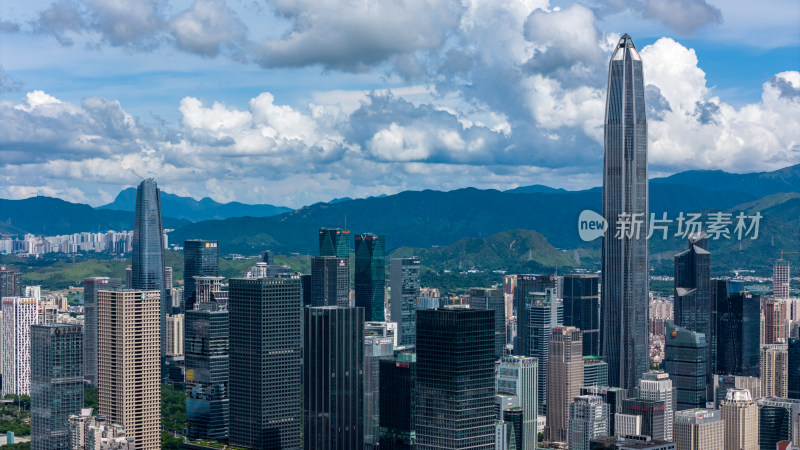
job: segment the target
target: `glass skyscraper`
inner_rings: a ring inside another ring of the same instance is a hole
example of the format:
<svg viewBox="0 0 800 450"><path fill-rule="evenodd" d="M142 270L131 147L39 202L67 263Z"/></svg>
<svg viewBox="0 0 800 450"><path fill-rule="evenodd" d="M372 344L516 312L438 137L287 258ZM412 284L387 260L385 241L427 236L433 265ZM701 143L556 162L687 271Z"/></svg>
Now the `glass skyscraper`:
<svg viewBox="0 0 800 450"><path fill-rule="evenodd" d="M379 420L379 448L383 450L412 450L416 441L413 419L415 392L416 353L402 352L393 358L380 359L380 394L379 401L380 405Z"/></svg>
<svg viewBox="0 0 800 450"><path fill-rule="evenodd" d="M647 241L648 221L647 125L645 111L642 60L630 36L625 33L618 43L609 64L609 72L604 135L603 215L608 225L606 234L602 241L601 352L609 364L609 384L623 388L634 388L648 367L649 351L648 315L649 311L648 246ZM619 220L626 220L631 224L630 232L616 237Z"/></svg>
<svg viewBox="0 0 800 450"><path fill-rule="evenodd" d="M416 347L417 351L416 396L416 450L462 449L489 450L494 448L494 397L495 393L494 342L494 312L490 310L477 310L465 308L441 308L417 311L417 332Z"/></svg>
<svg viewBox="0 0 800 450"><path fill-rule="evenodd" d="M78 325L56 324L30 326L31 349L31 448L38 450L71 450L69 435L69 416L80 413L83 403L82 327Z"/></svg>
<svg viewBox="0 0 800 450"><path fill-rule="evenodd" d="M666 326L664 370L669 376L673 380L676 394L676 410L704 408L707 400L706 367L707 343L705 335L674 325L670 320Z"/></svg>
<svg viewBox="0 0 800 450"><path fill-rule="evenodd" d="M600 341L599 308L599 278L597 274L565 274L564 279L563 295L564 315L564 326L573 326L582 330L583 337L583 356L600 356Z"/></svg>
<svg viewBox="0 0 800 450"><path fill-rule="evenodd" d="M531 292L520 299L520 309L521 315L518 316L518 337L515 352L518 356L530 356L538 359L538 376L537 380L538 398L538 415L545 415L547 411L547 392L548 363L550 351L550 342L553 328L563 323L563 306L556 297L556 287L546 288L546 292Z"/></svg>
<svg viewBox="0 0 800 450"><path fill-rule="evenodd" d="M188 240L184 242L184 307L186 311L193 309L195 304L196 294L195 281L194 276L209 276L214 277L218 276L219 259L219 249L217 241L199 240Z"/></svg>
<svg viewBox="0 0 800 450"><path fill-rule="evenodd" d="M225 304L214 302L198 303L196 309L186 310L185 315L185 372L186 412L188 435L191 439L227 439L229 423L229 313Z"/></svg>
<svg viewBox="0 0 800 450"><path fill-rule="evenodd" d="M349 293L350 289L349 266L350 260L347 258L341 258L333 256L311 257L311 276L310 289L311 287L310 300L312 306L341 306L345 307L349 306Z"/></svg>
<svg viewBox="0 0 800 450"><path fill-rule="evenodd" d="M715 304L711 297L711 281L710 276L711 254L708 250L708 235L702 233L688 238L688 249L674 256L674 321L676 325L704 335L708 344L706 348L706 384L710 387L706 395L710 398L713 394L713 375L716 371L716 356L712 338L712 320Z"/></svg>
<svg viewBox="0 0 800 450"><path fill-rule="evenodd" d="M304 307L303 334L303 448L315 449L347 450L364 448L364 391L363 382L364 360L364 308L334 306Z"/></svg>
<svg viewBox="0 0 800 450"><path fill-rule="evenodd" d="M759 437L758 441L761 450L772 450L776 448L776 444L781 441L792 441L794 437L794 432L795 423L800 415L800 400L796 400L776 398L765 398L757 400L759 422L758 427Z"/></svg>
<svg viewBox="0 0 800 450"><path fill-rule="evenodd" d="M800 400L800 339L796 338L788 338L788 373L787 378L788 394L788 398Z"/></svg>
<svg viewBox="0 0 800 450"><path fill-rule="evenodd" d="M384 306L385 290L385 239L384 235L366 234L355 235L355 272L354 276L355 294L355 307L364 307L365 315L365 321L376 321L381 322L385 320Z"/></svg>
<svg viewBox="0 0 800 450"><path fill-rule="evenodd" d="M759 376L760 340L760 297L744 290L742 281L728 280L712 280L712 296L715 303L714 319L715 325L715 331L712 335L712 343L716 348L716 373L726 375Z"/></svg>
<svg viewBox="0 0 800 450"><path fill-rule="evenodd" d="M132 247L131 284L128 288L140 290L160 290L160 351L162 362L162 377L166 377L166 372L163 368L166 358L166 319L167 311L171 309L170 300L167 296L164 281L165 264L164 259L164 240L160 199L160 192L154 179L150 178L142 181L137 188L134 229Z"/></svg>
<svg viewBox="0 0 800 450"><path fill-rule="evenodd" d="M349 259L349 248L350 231L337 228L321 228L319 231L319 256L330 256Z"/></svg>
<svg viewBox="0 0 800 450"><path fill-rule="evenodd" d="M398 345L415 345L416 315L417 305L420 294L420 259L416 257L408 258L393 258L391 262L391 311L390 316L392 321L397 323Z"/></svg>
<svg viewBox="0 0 800 450"><path fill-rule="evenodd" d="M494 349L495 359L501 359L504 354L506 339L505 299L501 288L471 288L469 302L471 308L478 309L490 309L495 311L494 322L495 320L495 344Z"/></svg>
<svg viewBox="0 0 800 450"><path fill-rule="evenodd" d="M229 315L230 331L229 363L230 411L229 441L231 445L260 449L283 448L299 448L301 444L301 291L300 280L295 278L270 278L248 279L230 279Z"/></svg>

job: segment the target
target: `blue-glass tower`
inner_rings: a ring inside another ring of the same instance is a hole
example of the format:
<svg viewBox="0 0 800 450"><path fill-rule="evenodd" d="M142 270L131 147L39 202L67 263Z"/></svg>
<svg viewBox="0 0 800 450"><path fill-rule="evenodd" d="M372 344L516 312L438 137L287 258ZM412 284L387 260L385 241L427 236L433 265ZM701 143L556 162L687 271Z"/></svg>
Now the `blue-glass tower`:
<svg viewBox="0 0 800 450"><path fill-rule="evenodd" d="M355 294L355 307L364 307L365 321L376 321L381 322L385 320L384 308L385 274L385 236L372 234L361 234L355 236L355 272L354 276Z"/></svg>
<svg viewBox="0 0 800 450"><path fill-rule="evenodd" d="M190 310L194 309L196 294L195 281L194 276L218 276L218 267L219 249L217 241L201 240L188 240L184 242L184 302L185 310Z"/></svg>
<svg viewBox="0 0 800 450"><path fill-rule="evenodd" d="M166 359L166 315L171 306L165 292L164 277L164 240L160 198L160 192L154 179L150 178L142 181L137 188L134 229L132 248L131 285L129 288L143 290L160 290L160 343L162 367ZM166 375L167 370L162 370L162 376Z"/></svg>
<svg viewBox="0 0 800 450"><path fill-rule="evenodd" d="M625 33L618 43L610 61L604 135L603 215L608 225L602 244L601 317L601 353L609 364L609 385L634 389L648 366L648 316L649 312L648 253L647 239L648 223L647 126L645 112L642 60L630 36ZM617 237L618 222L627 218L633 226L629 232Z"/></svg>

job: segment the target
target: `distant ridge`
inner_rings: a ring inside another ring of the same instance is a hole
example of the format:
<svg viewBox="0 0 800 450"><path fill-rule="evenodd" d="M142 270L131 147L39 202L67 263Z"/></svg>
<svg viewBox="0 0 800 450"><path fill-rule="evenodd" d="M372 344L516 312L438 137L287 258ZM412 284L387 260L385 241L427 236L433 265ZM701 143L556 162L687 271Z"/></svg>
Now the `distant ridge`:
<svg viewBox="0 0 800 450"><path fill-rule="evenodd" d="M206 197L198 201L193 198L180 196L161 191L162 212L164 216L174 217L194 222L206 220L216 220L237 217L249 216L254 217L268 217L291 211L291 208L266 204L259 204L253 205L236 202L222 203L217 202L210 198ZM133 211L135 206L136 188L129 188L120 192L112 203L98 207L97 209L102 209L126 211Z"/></svg>

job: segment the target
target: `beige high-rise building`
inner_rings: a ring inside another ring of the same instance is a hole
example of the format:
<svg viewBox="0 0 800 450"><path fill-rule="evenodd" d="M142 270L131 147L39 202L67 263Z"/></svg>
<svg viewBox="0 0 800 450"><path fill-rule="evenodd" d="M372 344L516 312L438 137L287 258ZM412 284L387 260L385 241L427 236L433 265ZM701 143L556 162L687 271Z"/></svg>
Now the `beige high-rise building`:
<svg viewBox="0 0 800 450"><path fill-rule="evenodd" d="M762 347L760 360L761 374L761 393L762 397L769 397L784 398L788 397L788 353L786 345L777 345L766 345Z"/></svg>
<svg viewBox="0 0 800 450"><path fill-rule="evenodd" d="M773 272L773 297L780 299L788 299L790 292L790 262L782 258L774 261Z"/></svg>
<svg viewBox="0 0 800 450"><path fill-rule="evenodd" d="M98 369L99 411L109 422L123 424L127 436L134 438L137 450L160 449L160 290L146 290L120 289L120 290L98 290Z"/></svg>
<svg viewBox="0 0 800 450"><path fill-rule="evenodd" d="M167 315L167 325L166 352L167 356L180 356L184 355L184 314Z"/></svg>
<svg viewBox="0 0 800 450"><path fill-rule="evenodd" d="M673 430L677 450L724 450L724 424L719 410L695 409L676 411Z"/></svg>
<svg viewBox="0 0 800 450"><path fill-rule="evenodd" d="M581 331L574 327L555 327L552 332L548 362L547 375L547 418L545 430L545 439L551 442L568 442L569 432L569 404L572 399L580 395L580 388L583 382L582 339Z"/></svg>
<svg viewBox="0 0 800 450"><path fill-rule="evenodd" d="M764 317L763 324L763 338L762 343L766 345L777 344L786 344L786 338L787 304L788 300L775 298L770 298L765 300L763 308L763 313Z"/></svg>
<svg viewBox="0 0 800 450"><path fill-rule="evenodd" d="M724 425L724 450L759 450L759 417L758 406L747 389L729 389L726 394L726 398L721 404L720 410Z"/></svg>

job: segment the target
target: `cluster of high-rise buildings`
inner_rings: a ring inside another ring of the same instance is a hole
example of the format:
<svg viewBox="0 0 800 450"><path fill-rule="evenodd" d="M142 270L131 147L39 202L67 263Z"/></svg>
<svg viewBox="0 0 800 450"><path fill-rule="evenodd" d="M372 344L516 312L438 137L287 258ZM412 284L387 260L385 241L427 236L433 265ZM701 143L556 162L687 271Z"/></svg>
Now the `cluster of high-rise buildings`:
<svg viewBox="0 0 800 450"><path fill-rule="evenodd" d="M31 234L26 234L20 238L9 235L0 236L0 254L14 254L26 257L36 257L48 253L68 253L89 252L115 254L129 253L132 249L133 231L108 231L106 232L83 232L66 235L46 236L39 236Z"/></svg>
<svg viewBox="0 0 800 450"><path fill-rule="evenodd" d="M161 383L178 385L185 393L186 429L168 431L187 439L187 448L211 448L207 441L254 449L472 449L529 450L547 446L580 450L603 449L771 450L800 444L800 317L791 316L789 263L781 258L775 265L773 296L763 298L748 291L742 281L710 278L711 254L705 234L690 235L687 250L675 256L674 299L650 304L647 234L603 237L601 274L508 274L502 286L476 287L463 297L448 297L421 286L423 263L418 257L391 258L387 269L385 236L336 228L319 229L317 255L311 257L309 275L276 263L270 250L244 276L226 279L219 274L219 246L216 240L195 239L184 242L183 293L179 295L164 259L165 237L161 220L160 193L151 178L137 189L134 230L130 240L133 258L125 280L97 276L84 281L84 325L39 323L36 296L23 296L18 272L1 269L3 393L31 394L32 449L153 449L161 447ZM648 216L646 123L641 59L629 35L621 37L610 62L606 113L603 214L613 233L622 214ZM98 386L98 411L83 408L83 383ZM651 359L650 335L663 336L663 361Z"/></svg>

